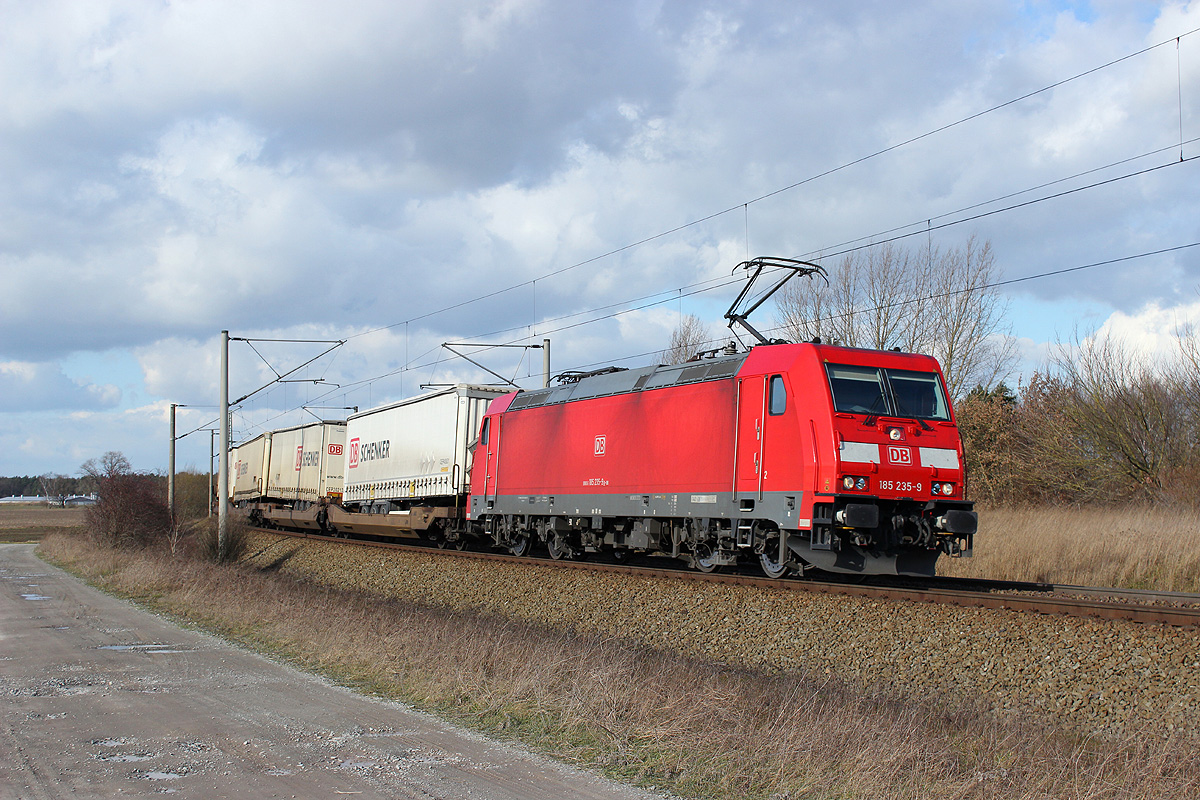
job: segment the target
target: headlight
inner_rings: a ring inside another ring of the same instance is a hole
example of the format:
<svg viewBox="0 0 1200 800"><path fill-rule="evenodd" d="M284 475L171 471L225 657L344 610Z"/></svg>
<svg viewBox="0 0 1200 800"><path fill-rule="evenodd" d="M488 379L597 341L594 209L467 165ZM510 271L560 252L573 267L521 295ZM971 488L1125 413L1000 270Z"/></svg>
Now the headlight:
<svg viewBox="0 0 1200 800"><path fill-rule="evenodd" d="M941 483L941 494L948 496L954 494L954 485L951 483Z"/></svg>
<svg viewBox="0 0 1200 800"><path fill-rule="evenodd" d="M869 484L868 478L860 476L852 476L848 475L843 477L842 482L843 488L848 490L867 491Z"/></svg>
<svg viewBox="0 0 1200 800"><path fill-rule="evenodd" d="M931 495L941 495L941 490L942 484L935 482L931 484Z"/></svg>
<svg viewBox="0 0 1200 800"><path fill-rule="evenodd" d="M888 428L888 433L890 440L897 441L901 440L903 434L901 428Z"/></svg>

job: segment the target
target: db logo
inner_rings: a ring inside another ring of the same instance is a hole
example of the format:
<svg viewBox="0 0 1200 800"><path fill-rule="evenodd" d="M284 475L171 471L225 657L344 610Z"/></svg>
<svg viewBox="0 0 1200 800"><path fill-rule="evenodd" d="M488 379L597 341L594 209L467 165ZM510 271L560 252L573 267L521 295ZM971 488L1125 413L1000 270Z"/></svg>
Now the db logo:
<svg viewBox="0 0 1200 800"><path fill-rule="evenodd" d="M357 438L353 438L349 443L350 450L348 468L355 468L358 466L359 458L359 446L360 440Z"/></svg>
<svg viewBox="0 0 1200 800"><path fill-rule="evenodd" d="M911 449L907 447L888 446L888 459L890 463L911 466L912 460Z"/></svg>
<svg viewBox="0 0 1200 800"><path fill-rule="evenodd" d="M606 435L595 436L594 451L594 456L604 456L606 449Z"/></svg>
<svg viewBox="0 0 1200 800"><path fill-rule="evenodd" d="M296 450L295 470L300 472L301 468L303 459L303 445L299 445Z"/></svg>
<svg viewBox="0 0 1200 800"><path fill-rule="evenodd" d="M343 453L343 445L338 443L332 443L328 445L328 454L332 456L341 456Z"/></svg>

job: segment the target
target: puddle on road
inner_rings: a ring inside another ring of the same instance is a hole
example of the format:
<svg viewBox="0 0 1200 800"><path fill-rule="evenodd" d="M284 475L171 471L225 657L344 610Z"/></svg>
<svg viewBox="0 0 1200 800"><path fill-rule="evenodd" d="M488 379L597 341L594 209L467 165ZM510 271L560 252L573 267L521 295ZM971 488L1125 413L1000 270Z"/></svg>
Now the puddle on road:
<svg viewBox="0 0 1200 800"><path fill-rule="evenodd" d="M191 651L176 648L175 646L167 644L131 644L129 645L108 645L96 647L97 649L121 652L171 653L183 653Z"/></svg>
<svg viewBox="0 0 1200 800"><path fill-rule="evenodd" d="M111 755L97 756L98 760L106 762L131 763L151 760L155 756L151 754L118 754L116 755Z"/></svg>
<svg viewBox="0 0 1200 800"><path fill-rule="evenodd" d="M148 780L156 781L175 780L185 776L179 773L156 771L151 771L144 773L140 773L139 777Z"/></svg>
<svg viewBox="0 0 1200 800"><path fill-rule="evenodd" d="M31 601L37 601L53 599L51 597L38 594L24 593L21 595L23 599Z"/></svg>

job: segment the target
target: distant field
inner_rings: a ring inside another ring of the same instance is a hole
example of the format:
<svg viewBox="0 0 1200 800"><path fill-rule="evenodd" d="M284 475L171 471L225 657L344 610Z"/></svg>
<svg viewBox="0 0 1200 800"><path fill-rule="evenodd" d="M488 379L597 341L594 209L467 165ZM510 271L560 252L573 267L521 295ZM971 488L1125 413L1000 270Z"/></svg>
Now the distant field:
<svg viewBox="0 0 1200 800"><path fill-rule="evenodd" d="M1001 579L1200 593L1200 514L1193 510L1164 507L1129 507L1103 508L1042 507L981 509L973 559L939 559L938 574L962 577Z"/></svg>
<svg viewBox="0 0 1200 800"><path fill-rule="evenodd" d="M46 534L73 528L81 528L84 524L85 508L61 508L30 504L0 504L0 542L15 542L39 540Z"/></svg>

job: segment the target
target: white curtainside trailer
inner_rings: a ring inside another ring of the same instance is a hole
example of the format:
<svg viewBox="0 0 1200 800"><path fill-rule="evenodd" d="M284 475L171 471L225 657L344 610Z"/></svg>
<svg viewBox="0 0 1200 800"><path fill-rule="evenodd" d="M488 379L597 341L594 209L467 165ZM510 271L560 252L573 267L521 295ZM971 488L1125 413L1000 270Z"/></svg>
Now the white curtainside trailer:
<svg viewBox="0 0 1200 800"><path fill-rule="evenodd" d="M477 435L480 423L489 403L511 389L461 384L449 388L352 415L347 420L346 470L344 504L347 508L386 512L449 499L468 491L472 452L469 447Z"/></svg>
<svg viewBox="0 0 1200 800"><path fill-rule="evenodd" d="M269 431L231 449L230 461L233 478L231 485L232 498L235 503L253 501L263 497L268 472L271 448L272 435Z"/></svg>
<svg viewBox="0 0 1200 800"><path fill-rule="evenodd" d="M300 504L315 503L325 496L339 502L343 493L346 434L346 423L342 421L323 421L272 432L266 495L271 499Z"/></svg>

